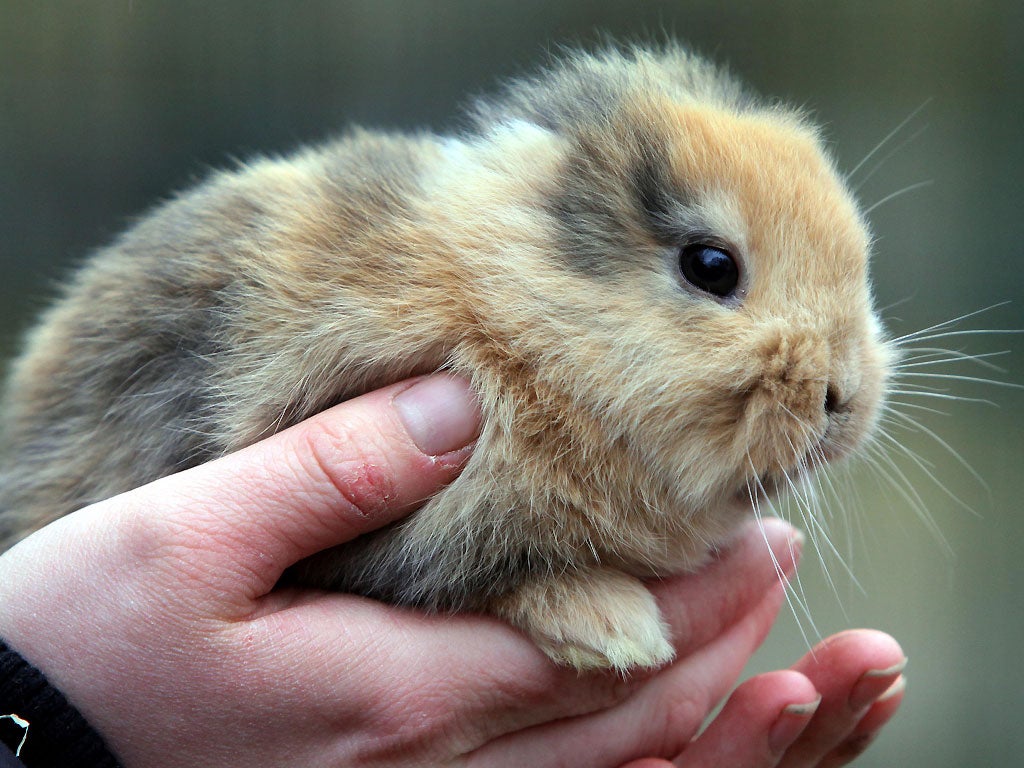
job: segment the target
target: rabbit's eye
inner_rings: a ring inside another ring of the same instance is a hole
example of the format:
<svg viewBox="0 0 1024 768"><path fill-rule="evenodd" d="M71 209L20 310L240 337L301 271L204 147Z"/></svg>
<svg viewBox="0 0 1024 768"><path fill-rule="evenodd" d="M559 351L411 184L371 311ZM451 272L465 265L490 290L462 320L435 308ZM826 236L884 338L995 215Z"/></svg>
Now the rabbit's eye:
<svg viewBox="0 0 1024 768"><path fill-rule="evenodd" d="M729 253L720 248L705 244L694 244L683 248L680 254L680 269L684 277L692 284L698 288L719 297L727 297L735 291L739 281L739 270L735 261Z"/></svg>

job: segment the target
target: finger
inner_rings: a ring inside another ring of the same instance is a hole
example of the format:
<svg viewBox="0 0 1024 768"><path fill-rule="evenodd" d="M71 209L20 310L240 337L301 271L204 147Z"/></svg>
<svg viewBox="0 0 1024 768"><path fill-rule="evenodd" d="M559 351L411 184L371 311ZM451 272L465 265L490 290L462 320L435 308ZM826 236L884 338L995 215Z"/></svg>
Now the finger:
<svg viewBox="0 0 1024 768"><path fill-rule="evenodd" d="M820 697L813 684L803 675L789 669L760 675L745 682L732 694L722 710L704 732L675 759L674 764L688 768L718 768L723 765L732 768L769 768L775 766L786 750L809 724L820 702Z"/></svg>
<svg viewBox="0 0 1024 768"><path fill-rule="evenodd" d="M880 696L846 739L828 753L819 764L820 768L836 768L850 763L860 755L874 742L883 726L893 717L902 702L906 683L905 678L901 675L887 691Z"/></svg>
<svg viewBox="0 0 1024 768"><path fill-rule="evenodd" d="M287 567L310 555L387 523L419 504L457 475L468 456L468 446L478 433L479 405L463 379L446 375L437 375L395 385L351 400L239 452L138 489L129 496L128 515L141 522L132 527L157 551L178 550L203 578L224 578L233 584L239 575L246 579L250 597L268 592Z"/></svg>
<svg viewBox="0 0 1024 768"><path fill-rule="evenodd" d="M612 767L643 757L673 757L690 741L710 711L732 686L753 652L766 635L784 598L783 588L776 584L756 607L710 643L657 674L620 705L587 716L553 723L500 739L472 754L470 764L503 766L501 755L506 751L517 756L516 765L564 764Z"/></svg>
<svg viewBox="0 0 1024 768"><path fill-rule="evenodd" d="M350 646L373 648L375 653L388 653L389 663L366 668L414 669L426 659L430 670L423 670L417 690L429 689L428 700L449 702L446 712L454 720L478 724L473 732L460 733L454 742L467 752L494 738L541 723L598 712L619 703L644 682L645 674L634 674L625 680L612 674L581 674L552 664L534 644L504 624L479 617L447 617L440 623L428 617L404 615L400 626L393 616L364 622L368 627L385 620L395 630L388 634L395 640L402 625L416 638L414 659L403 656L403 648L414 648L396 642L383 649L377 637L351 638ZM766 585L771 585L771 558L765 554L765 536L774 544L783 562L791 563L793 529L779 522L768 522L765 535L751 526L745 539L704 573L676 580L658 589L669 606L689 598L697 601L722 600L724 619L712 610L694 611L693 621L714 626L697 628L695 635L705 639L737 620L741 609L751 610L758 604L752 598L756 573ZM261 613L281 610L283 597L277 592L264 601ZM336 636L336 620L328 613L322 616L324 637ZM739 672L735 669L723 688L715 688L709 695L720 698ZM466 698L456 701L450 693L460 690ZM691 579L707 592L687 586ZM349 622L349 626L359 627L360 622ZM752 558L760 567L749 565ZM672 590L684 593L678 598ZM308 633L317 637L315 628Z"/></svg>
<svg viewBox="0 0 1024 768"><path fill-rule="evenodd" d="M848 739L873 705L899 678L906 661L900 646L889 635L871 630L851 630L828 638L795 664L792 668L807 676L822 696L822 702L810 725L791 747L779 765L785 768L803 768L817 765L831 752Z"/></svg>
<svg viewBox="0 0 1024 768"><path fill-rule="evenodd" d="M697 573L677 576L650 585L665 619L672 628L674 645L679 658L686 657L691 650L700 648L742 617L761 601L772 586L780 583L780 571L788 578L794 571L802 550L803 536L787 523L775 518L767 518L760 522L751 521L743 527L728 549Z"/></svg>
<svg viewBox="0 0 1024 768"><path fill-rule="evenodd" d="M687 657L757 609L768 593L781 587L772 560L791 573L799 556L801 536L795 529L780 520L768 519L762 529L752 522L729 549L700 572L648 584L659 599L659 606L677 634L686 634L687 642L680 644L679 658ZM609 675L579 675L551 665L532 643L521 644L513 631L514 643L503 644L500 657L494 654L494 646L479 647L479 656L462 644L457 658L449 658L451 667L469 671L478 680L486 683L493 697L505 692L515 692L497 702L514 713L507 721L523 726L600 711L623 699L628 692L639 687L650 674L634 672L626 682ZM707 666L706 698L715 703L730 689L746 657L723 679L717 666ZM495 679L495 658L514 659L519 673L510 691L508 680ZM764 621L754 642L759 645L772 621L779 604L772 598L774 608L761 615ZM530 702L529 707L522 710L523 702ZM508 732L500 729L492 735ZM766 540L773 549L769 554Z"/></svg>
<svg viewBox="0 0 1024 768"><path fill-rule="evenodd" d="M624 700L644 682L640 677L624 678L614 673L581 675L574 670L552 664L529 639L499 620L473 615L436 616L408 610L349 595L318 594L305 590L278 590L267 597L273 607L234 629L247 638L265 638L254 651L272 658L281 651L276 638L300 634L311 639L303 646L306 658L297 673L309 677L300 683L309 696L333 711L329 717L351 709L352 690L369 690L395 693L376 697L390 708L377 722L417 723L418 732L439 732L455 753L467 753L500 736L543 723L604 710ZM350 684L340 689L335 683L341 668ZM344 626L339 626L338 615L345 615Z"/></svg>
<svg viewBox="0 0 1024 768"><path fill-rule="evenodd" d="M476 680L481 699L503 715L490 720L493 726L487 733L489 739L519 728L558 719L601 711L622 700L632 690L638 687L649 674L633 673L626 682L611 675L590 674L582 676L552 665L532 643L522 643L518 633L505 631L503 643L490 638L485 646L463 643L447 645L433 661L442 669L449 669L453 679ZM651 585L671 621L686 612L691 643L680 656L690 653L697 642L707 643L758 606L767 591L780 586L765 544L767 539L776 550L775 558L790 572L799 553L799 534L789 525L776 520L768 520L763 531L751 524L733 547L702 572ZM724 695L740 670L736 668L723 686L715 687L708 692L714 702ZM518 670L514 679L507 678L508 669ZM686 608L686 602L698 603L700 607ZM451 648L458 648L457 656L452 655ZM714 609L717 600L722 610Z"/></svg>

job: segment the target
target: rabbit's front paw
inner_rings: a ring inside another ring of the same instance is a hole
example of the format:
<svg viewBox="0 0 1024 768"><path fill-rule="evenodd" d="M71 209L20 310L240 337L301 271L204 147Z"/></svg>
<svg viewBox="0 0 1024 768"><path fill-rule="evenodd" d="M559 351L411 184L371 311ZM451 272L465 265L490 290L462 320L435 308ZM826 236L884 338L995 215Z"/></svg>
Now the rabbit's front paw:
<svg viewBox="0 0 1024 768"><path fill-rule="evenodd" d="M493 612L525 631L549 657L558 663L581 670L613 669L623 673L638 668L655 668L670 662L674 656L668 629L662 620L654 598L639 580L612 569L594 568L526 584L515 592L500 599L493 607Z"/></svg>

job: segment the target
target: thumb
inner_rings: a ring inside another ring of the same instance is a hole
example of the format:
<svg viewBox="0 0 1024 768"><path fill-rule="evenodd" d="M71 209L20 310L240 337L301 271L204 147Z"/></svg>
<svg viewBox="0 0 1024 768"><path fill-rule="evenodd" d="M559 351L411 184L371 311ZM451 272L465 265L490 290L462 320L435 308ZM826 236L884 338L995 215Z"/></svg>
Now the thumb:
<svg viewBox="0 0 1024 768"><path fill-rule="evenodd" d="M240 574L246 579L245 598L253 599L269 592L286 568L306 557L393 521L417 506L457 476L468 457L480 427L479 403L465 380L445 373L397 384L345 402L257 444L197 468L154 482L135 491L132 507L145 509L144 528L178 540L150 542L160 551L186 551L197 572L227 577ZM161 526L159 516L174 515L174 519Z"/></svg>

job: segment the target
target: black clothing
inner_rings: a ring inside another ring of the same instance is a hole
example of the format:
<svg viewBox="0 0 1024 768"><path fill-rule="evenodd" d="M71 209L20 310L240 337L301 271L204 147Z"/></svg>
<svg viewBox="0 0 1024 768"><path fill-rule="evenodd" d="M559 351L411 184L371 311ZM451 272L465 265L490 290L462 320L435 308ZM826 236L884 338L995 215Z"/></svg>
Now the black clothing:
<svg viewBox="0 0 1024 768"><path fill-rule="evenodd" d="M119 764L99 736L64 696L48 682L43 674L0 640L0 715L14 714L30 724L18 759L14 755L26 731L9 718L0 720L0 768L119 768Z"/></svg>

